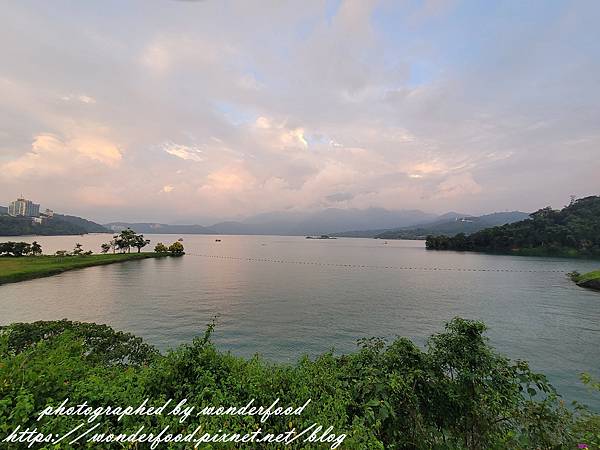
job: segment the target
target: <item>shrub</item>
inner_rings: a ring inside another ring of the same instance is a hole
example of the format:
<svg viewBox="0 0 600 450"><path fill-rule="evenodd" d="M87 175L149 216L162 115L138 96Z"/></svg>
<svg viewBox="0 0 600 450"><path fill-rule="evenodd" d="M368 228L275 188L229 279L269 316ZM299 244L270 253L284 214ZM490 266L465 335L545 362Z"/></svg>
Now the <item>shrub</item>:
<svg viewBox="0 0 600 450"><path fill-rule="evenodd" d="M198 425L213 432L221 428L231 432L245 432L263 427L272 432L287 432L294 426L298 431L316 422L348 434L341 448L398 449L472 449L577 448L578 443L596 445L599 417L580 405L575 412L566 409L544 376L531 371L524 361L513 362L495 352L484 337L485 327L481 322L453 319L443 332L431 338L425 351L402 337L388 346L380 339L361 340L359 352L338 357L328 352L312 360L304 356L295 364L273 364L257 356L248 360L219 352L211 342L212 324L204 335L163 355L137 337L100 325L64 321L15 324L0 328L0 431L4 436L18 425L56 433L66 432L82 421L68 416L51 416L37 423L35 414L49 403L56 405L67 397L72 405L87 401L90 406L139 405L147 398L157 404L169 399L185 399L195 405L244 405L254 398L256 405L269 405L278 397L281 405L301 405L312 399L302 415L294 417L272 416L266 428L258 416L190 416L184 427L191 431ZM114 417L102 416L100 430L135 431L141 424L152 430L183 428L175 416L163 416L126 418L120 422ZM298 440L290 448L330 448L306 445Z"/></svg>
<svg viewBox="0 0 600 450"><path fill-rule="evenodd" d="M171 254L179 256L184 254L184 245L179 242L174 242L168 249Z"/></svg>
<svg viewBox="0 0 600 450"><path fill-rule="evenodd" d="M166 253L170 250L162 243L161 242L157 243L154 249L155 252L160 253Z"/></svg>

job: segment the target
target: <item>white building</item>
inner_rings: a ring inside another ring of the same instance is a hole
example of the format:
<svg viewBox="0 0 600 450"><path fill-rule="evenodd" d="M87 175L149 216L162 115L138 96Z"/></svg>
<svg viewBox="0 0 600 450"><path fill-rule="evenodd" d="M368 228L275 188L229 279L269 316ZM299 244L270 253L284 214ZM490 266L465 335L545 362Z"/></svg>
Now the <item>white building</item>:
<svg viewBox="0 0 600 450"><path fill-rule="evenodd" d="M39 213L40 205L36 204L29 200L23 198L19 198L9 204L8 209L8 214L12 216L34 217L38 217Z"/></svg>

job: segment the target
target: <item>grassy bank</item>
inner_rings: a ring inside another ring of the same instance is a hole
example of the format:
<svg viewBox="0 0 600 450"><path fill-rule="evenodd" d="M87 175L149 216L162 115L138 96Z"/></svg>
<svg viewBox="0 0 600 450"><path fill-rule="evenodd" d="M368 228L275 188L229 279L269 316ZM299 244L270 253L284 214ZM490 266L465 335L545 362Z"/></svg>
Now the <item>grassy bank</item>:
<svg viewBox="0 0 600 450"><path fill-rule="evenodd" d="M102 325L62 321L12 325L0 328L0 441L19 427L63 435L83 423L84 429L98 427L86 439L97 433L131 434L143 426L143 433L158 432L168 426L168 433L191 433L200 425L202 430L195 436L251 433L296 434L309 428L309 432L285 448L330 449L469 450L576 449L583 443L590 449L600 449L600 416L584 408L572 409L566 407L543 375L532 372L525 361L512 361L496 353L486 340L484 324L456 318L430 340L425 350L402 337L389 344L377 339L361 340L359 351L346 355L324 354L315 359L303 358L292 364L273 364L258 356L246 360L218 350L211 342L211 326L204 335L163 355L138 337ZM187 398L185 406L197 408L186 418L168 414L120 417L103 414L88 425L84 416L48 415L38 421L37 417L48 405L57 406L66 398L70 407L87 403L89 408L139 406L148 398L148 406L161 406L171 398L170 409ZM205 407L268 406L279 399L279 408L306 406L300 415L273 415L263 422L262 416L247 414L196 414ZM283 449L281 441L222 441L208 444L206 439L200 448ZM192 448L192 444L163 444L156 448ZM2 448L21 449L19 441L5 441ZM93 448L124 448L126 444L104 443ZM65 440L60 449L82 448L86 443L71 445ZM583 381L597 391L600 385L584 376ZM148 443L126 447L144 449L151 448ZM342 443L325 439L345 435ZM323 427L313 435L313 424Z"/></svg>
<svg viewBox="0 0 600 450"><path fill-rule="evenodd" d="M107 254L72 256L38 256L16 257L0 257L0 284L15 282L31 279L55 275L66 271L88 267L149 258L162 257L166 254L151 252L144 252L142 253L120 254Z"/></svg>
<svg viewBox="0 0 600 450"><path fill-rule="evenodd" d="M523 249L518 249L503 251L479 251L473 250L470 252L478 253L482 253L500 255L509 255L533 257L563 258L593 260L600 260L600 255L596 255L587 253L580 252L575 249L557 249L535 248L521 248Z"/></svg>
<svg viewBox="0 0 600 450"><path fill-rule="evenodd" d="M600 290L600 270L594 271L583 274L575 273L571 273L571 279L577 283L580 286L597 290Z"/></svg>

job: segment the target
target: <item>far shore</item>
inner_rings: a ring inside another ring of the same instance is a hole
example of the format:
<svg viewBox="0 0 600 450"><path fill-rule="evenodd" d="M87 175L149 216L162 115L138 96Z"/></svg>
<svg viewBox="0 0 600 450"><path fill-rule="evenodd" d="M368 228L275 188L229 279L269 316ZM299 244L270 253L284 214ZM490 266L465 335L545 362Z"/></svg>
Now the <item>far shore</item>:
<svg viewBox="0 0 600 450"><path fill-rule="evenodd" d="M150 258L156 258L170 256L170 253L144 252L139 253L127 253L105 254L70 256L60 256L50 255L18 257L4 256L0 257L0 285L60 274L66 271L89 267Z"/></svg>

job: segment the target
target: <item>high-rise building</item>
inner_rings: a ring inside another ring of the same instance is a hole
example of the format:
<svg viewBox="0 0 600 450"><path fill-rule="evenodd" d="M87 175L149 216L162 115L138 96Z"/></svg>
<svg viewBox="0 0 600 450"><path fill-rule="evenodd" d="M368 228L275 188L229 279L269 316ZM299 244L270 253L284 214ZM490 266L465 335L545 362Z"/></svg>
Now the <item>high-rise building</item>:
<svg viewBox="0 0 600 450"><path fill-rule="evenodd" d="M39 214L40 205L36 204L29 200L23 198L19 198L9 204L8 210L8 214L12 216L36 217L40 215Z"/></svg>

